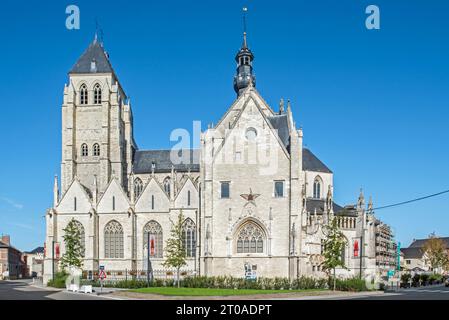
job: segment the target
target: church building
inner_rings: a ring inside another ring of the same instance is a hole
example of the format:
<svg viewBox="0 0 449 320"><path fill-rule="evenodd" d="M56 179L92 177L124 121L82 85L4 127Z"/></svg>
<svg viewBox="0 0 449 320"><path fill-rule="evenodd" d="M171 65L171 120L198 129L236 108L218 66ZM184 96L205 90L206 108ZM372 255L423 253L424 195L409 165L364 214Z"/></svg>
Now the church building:
<svg viewBox="0 0 449 320"><path fill-rule="evenodd" d="M63 236L68 223L73 220L80 232L83 249L83 270L94 275L101 266L117 275L133 269L138 276L147 270L148 251L154 275L164 277L167 271L163 266L166 241L170 236L171 224L181 212L185 218L183 232L188 265L183 269L185 275L245 277L249 273L258 277L285 277L291 279L301 276L322 277L324 227L335 217L347 240L347 246L342 254L347 268L336 270L341 277L374 275L376 271L375 219L371 200L367 207L362 191L355 205L341 207L333 201L333 172L310 150L303 146L303 130L296 127L290 103L282 101L276 110L266 102L256 88L256 80L253 70L254 56L248 45L245 31L242 45L236 56L237 67L234 83L236 99L214 126L201 133L198 150L140 150L134 138L132 106L102 44L96 37L71 70L63 92L61 176L54 179L53 206L46 213L46 250L44 272L45 284L52 276L53 267L58 270L57 260L65 251ZM58 252L50 250L55 243Z"/></svg>

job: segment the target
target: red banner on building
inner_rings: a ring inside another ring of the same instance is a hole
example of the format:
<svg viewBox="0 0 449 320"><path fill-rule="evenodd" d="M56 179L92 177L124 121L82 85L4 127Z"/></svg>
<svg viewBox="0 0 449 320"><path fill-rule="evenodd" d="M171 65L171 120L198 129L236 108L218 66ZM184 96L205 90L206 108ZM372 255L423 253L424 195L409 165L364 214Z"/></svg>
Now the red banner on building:
<svg viewBox="0 0 449 320"><path fill-rule="evenodd" d="M354 242L354 257L358 257L359 255L359 244L357 240Z"/></svg>

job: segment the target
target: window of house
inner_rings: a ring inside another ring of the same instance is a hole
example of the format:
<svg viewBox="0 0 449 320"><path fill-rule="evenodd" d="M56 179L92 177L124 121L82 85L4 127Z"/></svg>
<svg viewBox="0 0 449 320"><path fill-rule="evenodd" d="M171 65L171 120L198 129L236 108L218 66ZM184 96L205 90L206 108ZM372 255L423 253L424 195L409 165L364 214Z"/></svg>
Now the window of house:
<svg viewBox="0 0 449 320"><path fill-rule="evenodd" d="M229 199L230 197L230 183L228 182L222 182L221 185L221 198L224 199Z"/></svg>
<svg viewBox="0 0 449 320"><path fill-rule="evenodd" d="M280 198L284 197L284 181L275 181L274 190L275 188L274 193L276 198Z"/></svg>

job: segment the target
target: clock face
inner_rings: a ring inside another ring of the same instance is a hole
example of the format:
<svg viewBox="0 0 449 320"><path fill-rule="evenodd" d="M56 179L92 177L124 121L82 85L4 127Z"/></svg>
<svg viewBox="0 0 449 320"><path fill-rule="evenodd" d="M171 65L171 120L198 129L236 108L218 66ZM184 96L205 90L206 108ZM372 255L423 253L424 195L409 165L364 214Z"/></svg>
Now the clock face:
<svg viewBox="0 0 449 320"><path fill-rule="evenodd" d="M248 128L246 132L246 138L250 141L255 141L257 137L257 133L256 129L252 128Z"/></svg>

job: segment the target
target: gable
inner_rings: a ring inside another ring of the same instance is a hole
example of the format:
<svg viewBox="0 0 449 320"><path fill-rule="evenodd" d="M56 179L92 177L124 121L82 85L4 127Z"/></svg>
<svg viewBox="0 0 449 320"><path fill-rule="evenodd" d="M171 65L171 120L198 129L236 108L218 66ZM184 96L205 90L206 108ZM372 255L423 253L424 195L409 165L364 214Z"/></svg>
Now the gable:
<svg viewBox="0 0 449 320"><path fill-rule="evenodd" d="M251 94L246 101L244 106L232 125L232 129L228 129L224 138L224 142L218 149L214 157L214 162L223 161L228 164L233 163L231 156L235 153L241 153L243 163L252 163L247 159L250 150L250 144L246 136L246 132L255 128L258 152L265 150L266 154L261 154L259 160L263 160L267 157L271 157L276 154L285 154L280 159L290 158L288 152L276 131L274 130L264 112Z"/></svg>
<svg viewBox="0 0 449 320"><path fill-rule="evenodd" d="M58 205L56 209L58 213L87 213L91 210L92 206L91 202L87 194L85 188L81 184L78 179L75 179L72 184L66 192Z"/></svg>
<svg viewBox="0 0 449 320"><path fill-rule="evenodd" d="M130 206L127 198L123 190L119 184L116 179L112 179L110 183L105 192L98 203L97 212L100 213L127 212Z"/></svg>
<svg viewBox="0 0 449 320"><path fill-rule="evenodd" d="M145 187L142 193L137 201L135 205L135 212L168 212L170 207L170 201L168 197L161 187L154 178L151 178ZM152 207L152 197L154 197L154 210Z"/></svg>
<svg viewBox="0 0 449 320"><path fill-rule="evenodd" d="M193 183L191 179L189 178L182 187L177 196L175 200L175 207L178 208L199 208L198 190L196 188ZM189 191L190 193L190 206L189 203Z"/></svg>

